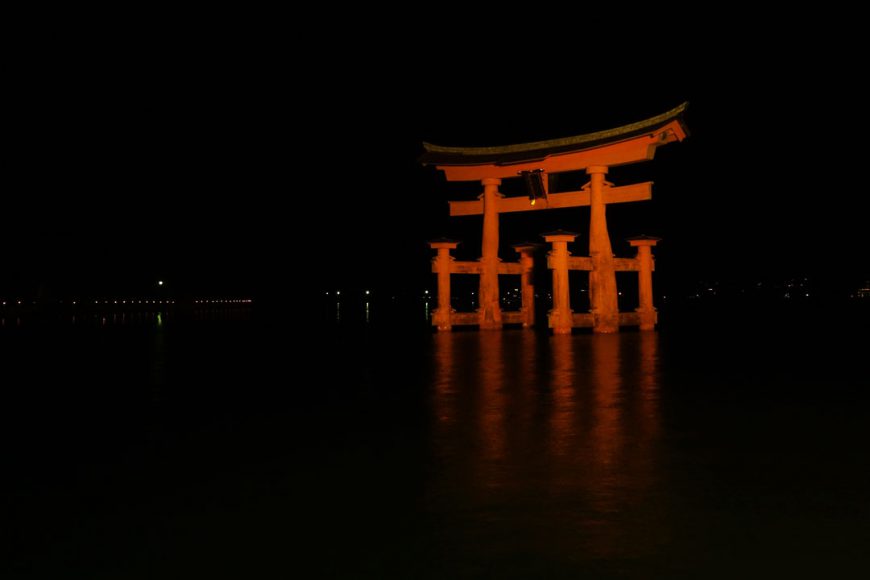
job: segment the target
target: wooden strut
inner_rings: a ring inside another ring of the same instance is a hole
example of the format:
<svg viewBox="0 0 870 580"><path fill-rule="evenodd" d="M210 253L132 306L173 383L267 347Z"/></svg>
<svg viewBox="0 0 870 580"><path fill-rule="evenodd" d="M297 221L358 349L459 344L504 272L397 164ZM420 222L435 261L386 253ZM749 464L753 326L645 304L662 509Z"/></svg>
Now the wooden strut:
<svg viewBox="0 0 870 580"><path fill-rule="evenodd" d="M592 258L587 256L571 256L566 245L575 239L577 235L567 232L554 232L543 237L552 244L552 250L548 256L547 266L553 273L553 307L548 318L548 324L555 334L565 334L578 327L595 327L596 320L593 313L574 313L570 307L570 289L568 272L572 270L592 272L594 266ZM480 312L455 312L450 305L451 293L450 276L455 274L480 275L484 268L483 261L456 261L449 253L458 246L458 242L448 241L436 241L429 244L431 248L437 250L437 255L432 261L432 271L438 276L438 306L433 313L432 324L440 331L450 331L454 325L478 325L480 321ZM652 291L652 272L656 269L650 248L657 246L658 238L641 237L628 240L631 245L637 249L635 258L613 258L614 271L627 271L638 272L639 306L635 312L617 312L618 326L639 326L641 330L653 330L657 321L657 312L653 306ZM534 290L532 276L536 244L518 244L513 247L520 255L520 262L498 262L498 275L521 275L521 309L517 311L501 312L502 323L520 323L525 327L534 326Z"/></svg>

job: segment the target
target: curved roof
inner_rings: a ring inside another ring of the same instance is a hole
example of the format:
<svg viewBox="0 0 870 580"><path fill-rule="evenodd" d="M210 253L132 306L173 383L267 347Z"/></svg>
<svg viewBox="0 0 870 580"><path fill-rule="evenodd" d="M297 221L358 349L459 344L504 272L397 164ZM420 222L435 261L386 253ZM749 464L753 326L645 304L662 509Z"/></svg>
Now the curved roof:
<svg viewBox="0 0 870 580"><path fill-rule="evenodd" d="M689 104L685 102L674 109L649 119L611 129L580 135L549 140L501 146L479 147L456 147L442 146L424 142L425 153L420 157L420 162L425 165L457 165L508 164L539 160L551 155L585 150L620 141L639 135L652 132L675 119L686 129L681 116Z"/></svg>

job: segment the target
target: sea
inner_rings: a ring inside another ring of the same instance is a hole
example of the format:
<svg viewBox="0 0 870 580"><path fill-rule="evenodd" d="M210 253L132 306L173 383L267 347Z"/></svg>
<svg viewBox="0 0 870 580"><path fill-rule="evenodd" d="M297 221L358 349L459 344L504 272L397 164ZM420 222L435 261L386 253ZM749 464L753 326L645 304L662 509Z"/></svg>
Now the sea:
<svg viewBox="0 0 870 580"><path fill-rule="evenodd" d="M399 313L360 304L303 319L256 305L250 307L3 318L0 328L2 489L0 577L59 579L364 578L443 579L867 578L870 573L870 320L866 306L765 310L690 308L661 311L658 331L552 336L545 329L433 333L422 309Z"/></svg>

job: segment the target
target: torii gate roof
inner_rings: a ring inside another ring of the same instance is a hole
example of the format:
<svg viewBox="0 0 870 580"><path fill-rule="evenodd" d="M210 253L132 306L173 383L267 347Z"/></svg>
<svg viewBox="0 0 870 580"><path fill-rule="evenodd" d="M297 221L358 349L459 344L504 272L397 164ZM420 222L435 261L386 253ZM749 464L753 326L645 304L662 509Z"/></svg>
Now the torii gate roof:
<svg viewBox="0 0 870 580"><path fill-rule="evenodd" d="M676 141L681 141L689 134L681 116L689 104L684 103L669 111L645 120L611 129L580 135L543 141L491 147L446 147L423 142L425 151L419 161L425 165L434 165L445 172L448 180L455 181L515 177L519 171L537 169L553 173L563 171L581 170L593 165L614 166L652 159L658 146Z"/></svg>

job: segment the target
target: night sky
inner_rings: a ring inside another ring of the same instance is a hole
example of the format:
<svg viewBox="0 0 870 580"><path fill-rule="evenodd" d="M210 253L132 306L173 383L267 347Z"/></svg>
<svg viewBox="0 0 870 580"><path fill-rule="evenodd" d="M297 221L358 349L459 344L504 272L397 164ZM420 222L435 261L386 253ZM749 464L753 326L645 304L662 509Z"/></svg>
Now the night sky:
<svg viewBox="0 0 870 580"><path fill-rule="evenodd" d="M400 31L353 26L349 14L342 24L324 28L315 42L294 37L302 21L281 32L238 26L128 29L33 41L20 53L8 116L6 168L1 236L4 260L0 289L2 295L136 293L164 277L180 292L273 295L294 289L373 287L415 291L429 284L427 239L447 234L462 240L460 258L479 255L480 218L448 218L446 200L473 198L476 189L448 183L433 169L418 166L422 140L447 145L493 145L573 135L643 120L688 101L689 140L661 148L653 162L610 172L616 185L654 180L653 201L611 207L608 214L616 254L629 255L623 237L644 233L661 236L660 265L674 283L805 275L843 289L870 276L862 198L866 195L866 96L848 44L858 40L846 29L824 46L799 26L772 38L766 22L714 34L704 26L661 35L616 34L624 51L595 37L550 26L531 37L518 24L489 31L413 19ZM581 233L576 253L586 253L588 208L502 217L502 254L510 259L509 245L558 227Z"/></svg>

